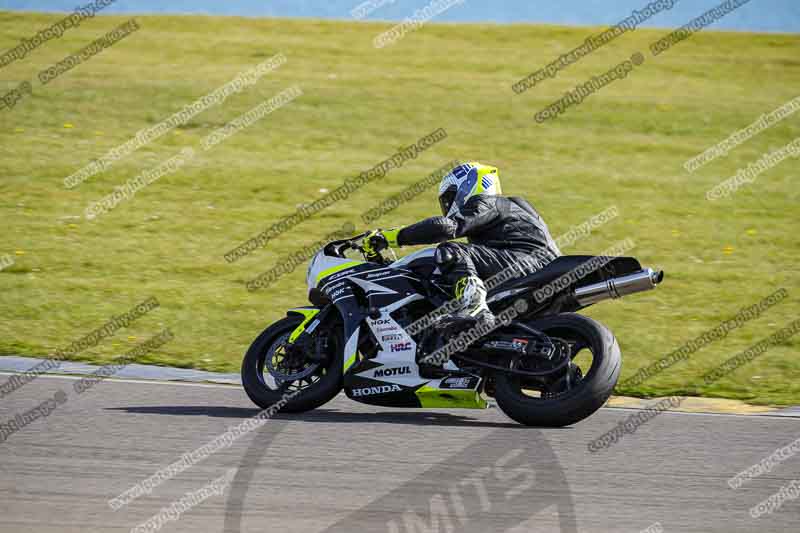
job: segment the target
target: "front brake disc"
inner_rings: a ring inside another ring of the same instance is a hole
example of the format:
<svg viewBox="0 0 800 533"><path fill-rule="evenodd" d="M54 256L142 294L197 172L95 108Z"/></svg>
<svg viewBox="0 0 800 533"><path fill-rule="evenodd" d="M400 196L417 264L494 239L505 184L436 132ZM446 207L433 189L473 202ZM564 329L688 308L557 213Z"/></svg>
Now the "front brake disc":
<svg viewBox="0 0 800 533"><path fill-rule="evenodd" d="M314 363L294 373L285 373L293 371L295 367L284 368L281 364L286 361L286 350L284 344L276 349L272 356L265 359L265 366L273 378L277 381L282 381L291 382L303 379L313 374L319 367L319 363ZM276 355L281 355L283 356L277 364L275 363ZM277 353L280 350L282 354Z"/></svg>

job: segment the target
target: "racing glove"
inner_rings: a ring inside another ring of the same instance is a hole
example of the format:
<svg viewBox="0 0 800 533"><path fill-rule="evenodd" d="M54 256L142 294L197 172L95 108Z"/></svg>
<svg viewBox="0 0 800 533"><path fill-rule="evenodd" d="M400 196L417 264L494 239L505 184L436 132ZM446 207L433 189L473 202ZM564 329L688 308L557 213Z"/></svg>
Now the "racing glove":
<svg viewBox="0 0 800 533"><path fill-rule="evenodd" d="M401 228L383 229L372 230L364 237L362 245L367 256L371 257L375 256L388 247L401 247L397 239Z"/></svg>

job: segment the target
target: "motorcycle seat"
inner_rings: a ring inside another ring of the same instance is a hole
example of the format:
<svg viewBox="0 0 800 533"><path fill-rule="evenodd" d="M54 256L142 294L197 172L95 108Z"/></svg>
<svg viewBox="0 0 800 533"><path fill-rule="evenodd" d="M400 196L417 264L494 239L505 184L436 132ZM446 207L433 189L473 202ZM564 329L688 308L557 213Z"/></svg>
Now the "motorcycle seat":
<svg viewBox="0 0 800 533"><path fill-rule="evenodd" d="M490 295L506 290L523 287L527 287L536 290L575 270L580 266L598 256L584 255L565 255L557 258L538 271L519 277L511 279L492 289ZM605 280L611 277L620 276L641 270L641 266L636 258L628 257L614 257L599 269L592 270L580 278L580 286Z"/></svg>

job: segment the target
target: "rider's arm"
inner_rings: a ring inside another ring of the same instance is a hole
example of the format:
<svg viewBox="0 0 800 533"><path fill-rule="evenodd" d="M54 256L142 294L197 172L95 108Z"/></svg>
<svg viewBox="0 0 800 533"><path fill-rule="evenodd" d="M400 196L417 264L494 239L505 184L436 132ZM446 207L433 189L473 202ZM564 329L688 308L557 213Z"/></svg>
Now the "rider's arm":
<svg viewBox="0 0 800 533"><path fill-rule="evenodd" d="M452 219L442 216L433 216L399 230L397 237L397 242L399 246L430 244L434 244L454 238L458 228L457 224Z"/></svg>
<svg viewBox="0 0 800 533"><path fill-rule="evenodd" d="M428 218L399 230L397 237L397 242L399 246L425 244L435 244L448 240L465 236L478 231L496 222L500 215L495 205L494 198L489 198L478 195L469 199L459 212L451 217L436 216Z"/></svg>

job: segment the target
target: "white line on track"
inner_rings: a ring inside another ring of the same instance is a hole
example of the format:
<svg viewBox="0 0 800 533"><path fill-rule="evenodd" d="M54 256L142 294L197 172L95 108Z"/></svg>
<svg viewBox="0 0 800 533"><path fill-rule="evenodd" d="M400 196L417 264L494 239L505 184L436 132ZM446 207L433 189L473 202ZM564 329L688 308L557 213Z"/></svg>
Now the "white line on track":
<svg viewBox="0 0 800 533"><path fill-rule="evenodd" d="M241 388L241 385L237 384L207 383L168 381L116 378L110 377L102 380L106 382L135 383L140 384L163 385L189 386L219 388ZM92 375L71 375L49 374L38 375L36 379L46 378L79 380ZM0 375L15 375L20 373L12 372L0 371Z"/></svg>
<svg viewBox="0 0 800 533"><path fill-rule="evenodd" d="M141 380L117 378L107 378L102 381L112 382L154 385L191 386L198 387L233 389L242 387L238 384L223 384L168 381L148 380ZM800 418L800 416L775 415L770 413L760 414L715 413L703 412L665 411L660 414L675 415L706 416L727 417L751 417L790 420L793 418ZM79 375L70 375L45 374L37 376L37 379L44 378L63 379L78 380L87 376ZM625 411L639 411L643 409L625 407L604 407L600 410ZM0 375L13 375L18 373L10 372L0 371Z"/></svg>

